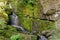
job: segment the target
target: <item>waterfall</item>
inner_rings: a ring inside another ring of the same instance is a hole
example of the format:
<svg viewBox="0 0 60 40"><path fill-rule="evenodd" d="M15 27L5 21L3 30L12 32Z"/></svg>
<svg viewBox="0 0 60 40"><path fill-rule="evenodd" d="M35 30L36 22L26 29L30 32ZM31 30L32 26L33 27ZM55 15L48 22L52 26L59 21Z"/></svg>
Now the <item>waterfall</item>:
<svg viewBox="0 0 60 40"><path fill-rule="evenodd" d="M19 26L18 25L18 17L13 11L10 16L11 21L11 25L14 27L18 28L22 30L22 32L25 32L26 33L25 29L23 27Z"/></svg>
<svg viewBox="0 0 60 40"><path fill-rule="evenodd" d="M11 24L14 25L18 25L18 16L13 12L11 16Z"/></svg>
<svg viewBox="0 0 60 40"><path fill-rule="evenodd" d="M22 27L18 25L18 16L12 11L11 14L9 16L9 22L8 23L12 25L12 26L18 28L19 30L20 28L22 32L26 33L27 31ZM9 5L10 9L13 10L13 7L10 2ZM28 31L28 33L29 33L29 32Z"/></svg>

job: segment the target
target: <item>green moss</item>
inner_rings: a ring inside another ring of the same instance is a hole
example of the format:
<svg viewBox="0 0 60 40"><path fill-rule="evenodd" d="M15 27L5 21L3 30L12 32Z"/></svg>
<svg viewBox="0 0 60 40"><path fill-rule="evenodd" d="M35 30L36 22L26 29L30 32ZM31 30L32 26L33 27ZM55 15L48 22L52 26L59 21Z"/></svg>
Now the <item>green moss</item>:
<svg viewBox="0 0 60 40"><path fill-rule="evenodd" d="M6 26L6 20L5 22L4 18L0 18L0 29L4 29Z"/></svg>
<svg viewBox="0 0 60 40"><path fill-rule="evenodd" d="M44 20L40 20L39 22L38 20L38 31L43 31L48 30L52 30L56 28L55 26L55 22L53 22L46 20L48 21Z"/></svg>
<svg viewBox="0 0 60 40"><path fill-rule="evenodd" d="M28 17L26 18L24 17L22 24L25 29L29 31L32 31L32 19Z"/></svg>
<svg viewBox="0 0 60 40"><path fill-rule="evenodd" d="M22 40L25 39L21 36L23 35L18 35L20 34L16 35L13 35L11 38L11 40Z"/></svg>
<svg viewBox="0 0 60 40"><path fill-rule="evenodd" d="M60 29L55 29L53 33L51 38L48 38L48 40L60 40Z"/></svg>

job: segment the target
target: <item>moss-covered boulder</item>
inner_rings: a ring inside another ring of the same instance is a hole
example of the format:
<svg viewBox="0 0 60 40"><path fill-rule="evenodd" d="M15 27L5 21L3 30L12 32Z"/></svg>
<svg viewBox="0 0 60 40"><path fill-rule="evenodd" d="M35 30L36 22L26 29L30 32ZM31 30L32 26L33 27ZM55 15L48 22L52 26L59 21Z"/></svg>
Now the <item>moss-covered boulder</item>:
<svg viewBox="0 0 60 40"><path fill-rule="evenodd" d="M18 40L16 39L21 40L37 40L37 37L33 35L23 34L19 33L21 34L16 35L12 35L11 38L11 40Z"/></svg>

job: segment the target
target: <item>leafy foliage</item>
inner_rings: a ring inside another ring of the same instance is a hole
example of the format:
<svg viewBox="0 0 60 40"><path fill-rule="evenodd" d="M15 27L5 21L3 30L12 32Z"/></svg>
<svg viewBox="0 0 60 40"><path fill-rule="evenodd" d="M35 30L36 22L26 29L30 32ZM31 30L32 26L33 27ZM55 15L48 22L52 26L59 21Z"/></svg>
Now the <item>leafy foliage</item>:
<svg viewBox="0 0 60 40"><path fill-rule="evenodd" d="M13 35L11 38L11 40L23 40L23 37L22 36L18 34L19 35Z"/></svg>

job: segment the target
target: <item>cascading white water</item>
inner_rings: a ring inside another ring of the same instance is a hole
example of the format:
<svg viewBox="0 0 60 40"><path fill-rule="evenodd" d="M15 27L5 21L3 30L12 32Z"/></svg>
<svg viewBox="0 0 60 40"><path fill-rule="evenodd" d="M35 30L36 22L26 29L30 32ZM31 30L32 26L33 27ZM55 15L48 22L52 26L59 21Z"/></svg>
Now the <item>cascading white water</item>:
<svg viewBox="0 0 60 40"><path fill-rule="evenodd" d="M18 17L13 11L11 16L10 14L11 21L11 25L14 27L18 28L22 30L22 32L26 33L26 32L23 27L19 26L18 25Z"/></svg>
<svg viewBox="0 0 60 40"><path fill-rule="evenodd" d="M17 15L13 12L11 16L11 24L14 25L18 25L18 16L15 16Z"/></svg>

